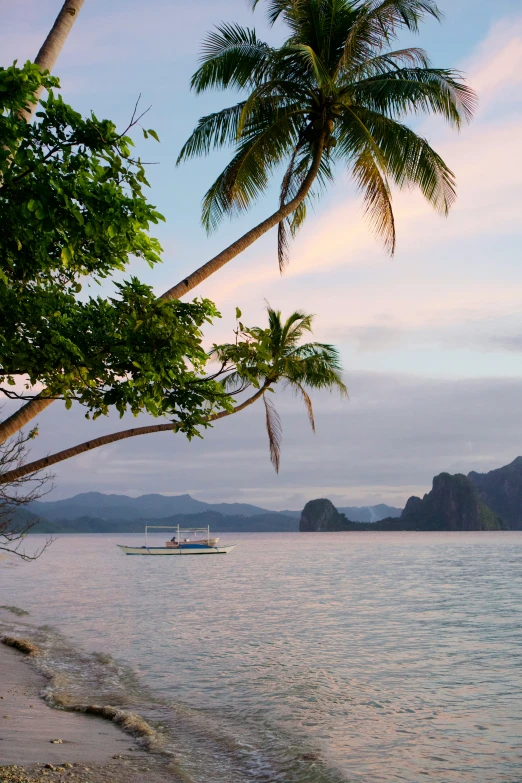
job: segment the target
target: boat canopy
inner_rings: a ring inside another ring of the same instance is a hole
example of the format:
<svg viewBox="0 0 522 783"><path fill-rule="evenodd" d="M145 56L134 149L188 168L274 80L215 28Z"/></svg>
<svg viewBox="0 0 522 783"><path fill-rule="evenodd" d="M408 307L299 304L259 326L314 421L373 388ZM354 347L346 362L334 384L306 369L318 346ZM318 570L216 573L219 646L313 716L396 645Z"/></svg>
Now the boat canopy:
<svg viewBox="0 0 522 783"><path fill-rule="evenodd" d="M211 539L210 532L210 526L204 527L181 528L179 525L175 526L147 525L145 528L145 546L148 546L148 531L153 529L162 530L174 530L178 533L176 537L179 544L181 540L180 535L202 533L206 534L203 538L208 541Z"/></svg>

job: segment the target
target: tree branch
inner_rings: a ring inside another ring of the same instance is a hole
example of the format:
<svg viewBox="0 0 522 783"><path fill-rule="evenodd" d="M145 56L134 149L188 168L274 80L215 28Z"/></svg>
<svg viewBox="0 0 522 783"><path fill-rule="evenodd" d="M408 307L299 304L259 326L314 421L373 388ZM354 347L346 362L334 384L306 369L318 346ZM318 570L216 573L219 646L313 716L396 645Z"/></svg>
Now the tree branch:
<svg viewBox="0 0 522 783"><path fill-rule="evenodd" d="M179 423L173 422L168 424L161 424L153 425L121 431L90 440L76 446L56 453L0 474L0 485L13 482L31 473L37 472L50 466L96 448L136 436L168 431L176 431L179 427ZM238 405L231 411L225 411L209 416L207 421L212 422L230 416L243 410L262 397L266 389L271 385L267 380L256 393L242 403Z"/></svg>

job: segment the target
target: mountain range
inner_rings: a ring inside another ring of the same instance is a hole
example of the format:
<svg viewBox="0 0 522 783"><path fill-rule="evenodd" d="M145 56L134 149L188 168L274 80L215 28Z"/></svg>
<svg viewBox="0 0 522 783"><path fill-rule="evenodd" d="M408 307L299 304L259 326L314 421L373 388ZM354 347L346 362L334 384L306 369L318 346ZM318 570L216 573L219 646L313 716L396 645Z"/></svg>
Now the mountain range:
<svg viewBox="0 0 522 783"><path fill-rule="evenodd" d="M244 503L204 503L187 494L170 496L158 494L148 494L133 498L125 495L105 494L97 492L87 492L59 501L37 501L29 505L28 511L41 521L33 532L46 533L98 533L141 532L146 524L205 526L210 525L215 532L226 531L272 532L297 531L301 512L289 510L278 512ZM350 516L362 522L372 522L383 518L400 516L401 510L384 504L362 507L342 507Z"/></svg>
<svg viewBox="0 0 522 783"><path fill-rule="evenodd" d="M468 475L443 473L433 479L433 489L422 498L411 497L403 510L383 504L365 507L341 507L336 509L330 501L323 499L308 502L303 512L290 510L272 511L247 503L208 503L195 499L188 494L174 495L149 494L134 498L124 495L108 495L97 492L83 493L67 499L32 503L25 512L40 520L35 532L49 533L82 532L140 532L146 524L205 526L210 524L214 531L268 532L306 530L453 530L522 529L522 457L518 457L510 464L483 474L472 470Z"/></svg>

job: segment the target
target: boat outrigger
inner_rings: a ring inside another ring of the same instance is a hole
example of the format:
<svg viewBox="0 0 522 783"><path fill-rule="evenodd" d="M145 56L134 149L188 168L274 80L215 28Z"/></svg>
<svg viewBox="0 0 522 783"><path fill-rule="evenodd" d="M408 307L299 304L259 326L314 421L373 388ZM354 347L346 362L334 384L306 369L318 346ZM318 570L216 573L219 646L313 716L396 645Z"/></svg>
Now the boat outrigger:
<svg viewBox="0 0 522 783"><path fill-rule="evenodd" d="M147 525L145 529L145 546L135 546L117 545L122 552L127 555L179 555L214 554L226 554L232 551L236 545L218 545L219 538L211 537L209 526L205 528L180 528L180 526L165 526ZM158 546L148 545L148 530L175 530L176 532L172 539L166 542L164 546Z"/></svg>

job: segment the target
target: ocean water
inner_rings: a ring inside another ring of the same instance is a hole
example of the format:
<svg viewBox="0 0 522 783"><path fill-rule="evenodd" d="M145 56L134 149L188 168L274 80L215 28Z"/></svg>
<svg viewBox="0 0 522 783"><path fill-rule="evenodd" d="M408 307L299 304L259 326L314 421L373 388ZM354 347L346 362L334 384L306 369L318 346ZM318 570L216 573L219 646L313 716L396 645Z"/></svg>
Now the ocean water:
<svg viewBox="0 0 522 783"><path fill-rule="evenodd" d="M1 616L21 633L37 637L47 650L43 664L55 677L52 687L72 702L111 703L132 708L158 727L163 752L170 754L181 778L189 783L364 783L415 783L426 780L448 783L522 783L522 533L455 533L221 534L221 542L240 544L231 554L218 557L144 558L121 556L115 543L142 543L139 536L61 536L34 564L0 560L0 604L20 606L32 613L27 617Z"/></svg>

